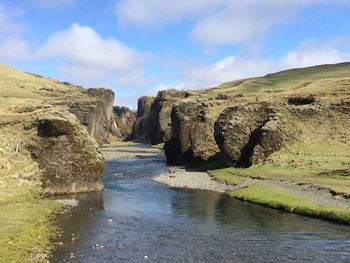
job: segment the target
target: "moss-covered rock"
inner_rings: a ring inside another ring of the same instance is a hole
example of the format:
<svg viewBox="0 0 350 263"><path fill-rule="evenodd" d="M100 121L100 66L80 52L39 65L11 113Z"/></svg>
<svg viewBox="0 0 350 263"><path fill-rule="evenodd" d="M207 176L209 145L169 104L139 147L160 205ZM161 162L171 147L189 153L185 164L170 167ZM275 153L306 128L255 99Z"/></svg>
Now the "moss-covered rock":
<svg viewBox="0 0 350 263"><path fill-rule="evenodd" d="M39 165L39 167L42 171L42 184L45 192L52 194L73 193L91 191L98 191L103 189L102 179L103 169L103 158L99 151L96 143L82 127L76 117L71 113L51 115L40 117L37 121L37 132L27 147L32 157Z"/></svg>

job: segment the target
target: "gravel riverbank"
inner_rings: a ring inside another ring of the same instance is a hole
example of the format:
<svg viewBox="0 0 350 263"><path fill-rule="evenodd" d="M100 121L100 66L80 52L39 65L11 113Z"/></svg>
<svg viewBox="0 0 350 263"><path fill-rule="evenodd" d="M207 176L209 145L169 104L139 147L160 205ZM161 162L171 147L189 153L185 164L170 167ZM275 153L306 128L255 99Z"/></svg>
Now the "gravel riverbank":
<svg viewBox="0 0 350 263"><path fill-rule="evenodd" d="M180 188L197 189L213 191L224 193L225 192L234 190L236 186L228 185L225 183L213 180L206 172L191 171L187 171L186 169L179 167L170 167L168 172L160 174L160 175L152 178L153 180L163 184L165 184L171 187Z"/></svg>
<svg viewBox="0 0 350 263"><path fill-rule="evenodd" d="M264 180L254 179L248 178L244 183L237 185L232 185L215 180L206 172L192 171L187 170L181 167L170 167L168 172L160 174L161 175L151 178L160 183L165 184L171 187L180 188L197 189L213 191L224 193L241 189L254 184L262 184L274 187L284 191L284 192L298 196L322 206L328 207L343 208L350 209L350 199L343 198L339 196L333 196L327 189L323 189L312 185L301 185L295 182L282 181Z"/></svg>

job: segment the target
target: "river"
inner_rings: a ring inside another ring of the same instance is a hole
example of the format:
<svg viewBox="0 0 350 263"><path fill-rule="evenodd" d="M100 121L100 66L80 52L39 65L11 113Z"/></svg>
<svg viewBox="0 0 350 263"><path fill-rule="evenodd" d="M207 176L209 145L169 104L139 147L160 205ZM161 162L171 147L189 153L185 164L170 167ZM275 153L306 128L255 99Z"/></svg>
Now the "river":
<svg viewBox="0 0 350 263"><path fill-rule="evenodd" d="M67 214L60 216L56 219L57 228L63 232L55 242L62 242L55 247L51 262L173 262L313 262L350 262L350 227L325 221L282 212L239 201L217 193L195 190L172 189L152 181L151 177L166 169L164 158L160 155L148 158L137 158L119 159L106 162L104 179L105 191L101 193L93 193L69 196L78 200L80 205Z"/></svg>

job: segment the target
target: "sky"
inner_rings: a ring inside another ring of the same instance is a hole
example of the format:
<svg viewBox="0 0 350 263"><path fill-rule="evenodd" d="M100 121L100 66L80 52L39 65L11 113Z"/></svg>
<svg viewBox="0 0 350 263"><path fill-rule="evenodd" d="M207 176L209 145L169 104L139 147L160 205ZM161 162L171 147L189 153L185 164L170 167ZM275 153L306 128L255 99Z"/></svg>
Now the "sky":
<svg viewBox="0 0 350 263"><path fill-rule="evenodd" d="M17 69L72 83L86 87L104 87L113 89L116 94L116 104L135 108L138 97L146 95L156 95L159 90L174 88L179 89L197 89L215 86L224 82L242 78L259 76L285 69L331 63L350 61L350 0L180 0L174 1L156 0L0 0L0 64L6 64Z"/></svg>

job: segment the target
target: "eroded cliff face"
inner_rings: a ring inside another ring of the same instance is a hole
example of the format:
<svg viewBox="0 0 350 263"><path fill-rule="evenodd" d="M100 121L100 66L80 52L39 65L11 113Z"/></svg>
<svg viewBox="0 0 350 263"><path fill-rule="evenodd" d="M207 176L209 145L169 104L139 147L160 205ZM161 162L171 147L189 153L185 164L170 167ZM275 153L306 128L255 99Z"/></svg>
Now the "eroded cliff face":
<svg viewBox="0 0 350 263"><path fill-rule="evenodd" d="M20 185L25 182L41 185L46 193L53 194L71 193L102 190L103 158L98 149L99 145L120 136L114 118L113 108L114 100L114 93L109 90L100 88L86 90L81 87L14 70L5 66L0 66L0 135L0 152L1 170L0 183L8 183Z"/></svg>
<svg viewBox="0 0 350 263"><path fill-rule="evenodd" d="M61 194L103 190L102 176L103 172L104 161L102 156L95 141L80 124L78 119L74 115L67 112L61 112L44 116L40 116L31 123L33 134L26 147L29 151L33 160L38 163L42 174L42 185L45 192L51 194Z"/></svg>
<svg viewBox="0 0 350 263"><path fill-rule="evenodd" d="M123 106L123 107L116 106L113 108L114 112L114 119L117 125L119 131L123 140L126 140L131 139L132 132L136 121L136 112L131 110L128 108Z"/></svg>
<svg viewBox="0 0 350 263"><path fill-rule="evenodd" d="M150 143L155 144L163 143L171 138L172 130L172 124L171 115L172 109L175 103L191 96L191 92L187 91L170 90L159 91L156 97L143 97L139 99L138 106L138 110L136 124L134 127L133 138L137 140Z"/></svg>
<svg viewBox="0 0 350 263"><path fill-rule="evenodd" d="M283 140L284 136L288 136L286 131L283 127L283 115L279 109L271 105L264 103L259 104L251 104L227 108L220 115L215 123L215 127L214 136L221 152L232 165L238 167L247 167L264 162L272 153L281 149L283 144Z"/></svg>
<svg viewBox="0 0 350 263"><path fill-rule="evenodd" d="M152 117L152 106L154 102L155 98L156 97L145 96L138 99L138 105L137 109L136 120L133 130L131 138L134 140L144 142L151 142L153 135L154 137L155 129L155 120L153 115Z"/></svg>
<svg viewBox="0 0 350 263"><path fill-rule="evenodd" d="M170 140L172 133L172 125L171 114L173 107L177 102L187 98L191 96L191 94L189 91L169 90L159 91L157 96L153 105L152 110L152 115L154 119L156 124L156 129L154 137L153 135L154 140L153 143L155 144L164 142Z"/></svg>
<svg viewBox="0 0 350 263"><path fill-rule="evenodd" d="M161 91L151 104L151 109L148 113L149 127L149 138L153 138L155 142L165 142L164 149L169 164L179 164L205 162L222 157L232 166L245 167L264 163L290 165L296 165L289 150L297 151L299 145L307 145L308 150L312 152L326 144L331 148L336 143L345 152L344 148L347 144L344 139L347 135L338 135L347 133L341 126L348 127L350 119L345 117L349 110L349 63L330 65L285 71L258 78L228 82L214 88L196 91ZM314 163L324 165L314 160L307 163L297 164L301 167L315 167ZM339 161L339 167L343 167L346 163ZM339 130L338 134L333 130ZM289 156L285 160L283 156Z"/></svg>
<svg viewBox="0 0 350 263"><path fill-rule="evenodd" d="M212 132L214 128L214 120L211 116L208 109L208 104L204 103L198 103L190 102L188 103L182 103L173 107L171 115L172 125L172 133L170 139L165 141L164 150L169 164L180 164L192 162L193 163L210 161L218 157L219 150L215 142Z"/></svg>
<svg viewBox="0 0 350 263"><path fill-rule="evenodd" d="M115 121L113 114L113 110L115 98L114 92L108 89L100 88L91 88L83 92L87 95L88 98L72 102L61 102L61 105L67 104L69 108L69 111L75 115L83 125L87 127L88 133L95 138L98 144L101 145L117 139L121 139L121 134Z"/></svg>

